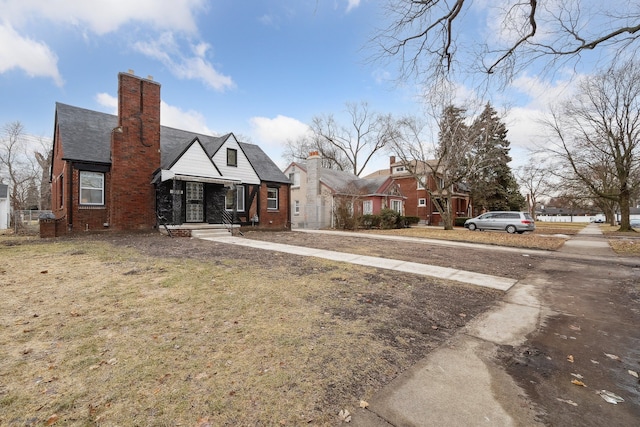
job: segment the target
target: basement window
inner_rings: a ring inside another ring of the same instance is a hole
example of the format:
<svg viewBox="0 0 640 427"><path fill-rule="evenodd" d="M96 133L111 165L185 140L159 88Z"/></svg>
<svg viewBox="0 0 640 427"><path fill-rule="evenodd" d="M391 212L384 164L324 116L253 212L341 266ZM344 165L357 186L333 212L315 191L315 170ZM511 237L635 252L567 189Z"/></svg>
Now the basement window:
<svg viewBox="0 0 640 427"><path fill-rule="evenodd" d="M80 205L104 205L104 174L99 172L79 171L80 189Z"/></svg>

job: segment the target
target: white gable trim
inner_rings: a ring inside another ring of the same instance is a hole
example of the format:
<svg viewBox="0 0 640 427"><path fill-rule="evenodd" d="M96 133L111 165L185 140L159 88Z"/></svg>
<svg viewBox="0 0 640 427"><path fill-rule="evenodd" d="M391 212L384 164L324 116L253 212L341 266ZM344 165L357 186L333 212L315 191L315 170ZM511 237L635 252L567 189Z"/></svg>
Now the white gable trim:
<svg viewBox="0 0 640 427"><path fill-rule="evenodd" d="M260 184L260 180L259 178L233 134L230 134L212 158L213 162L220 171L223 177L227 179L236 180L246 184ZM233 149L237 151L237 166L231 166L227 165L227 149Z"/></svg>
<svg viewBox="0 0 640 427"><path fill-rule="evenodd" d="M214 178L223 177L207 154L199 140L196 137L191 144L173 164L169 170L176 175L185 175L197 177Z"/></svg>

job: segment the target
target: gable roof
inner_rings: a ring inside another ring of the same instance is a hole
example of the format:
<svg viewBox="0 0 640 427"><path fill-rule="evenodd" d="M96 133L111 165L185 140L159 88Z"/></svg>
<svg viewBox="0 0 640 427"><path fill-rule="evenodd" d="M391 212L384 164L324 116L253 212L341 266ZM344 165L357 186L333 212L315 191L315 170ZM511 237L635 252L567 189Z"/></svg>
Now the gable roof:
<svg viewBox="0 0 640 427"><path fill-rule="evenodd" d="M118 123L116 116L59 103L56 103L56 122L60 135L64 135L63 160L90 162L110 164L111 160L110 148L111 140L111 133ZM54 144L60 143L54 136Z"/></svg>
<svg viewBox="0 0 640 427"><path fill-rule="evenodd" d="M56 103L56 121L61 137L63 145L63 160L77 161L95 163L111 164L111 133L118 124L117 116L81 108L61 103ZM174 163L180 157L197 137L210 159L232 133L221 136L213 136L169 127L160 126L161 168L167 168ZM282 183L289 183L289 179L284 174L258 145L239 142L253 168L261 180ZM54 139L54 144L61 142Z"/></svg>

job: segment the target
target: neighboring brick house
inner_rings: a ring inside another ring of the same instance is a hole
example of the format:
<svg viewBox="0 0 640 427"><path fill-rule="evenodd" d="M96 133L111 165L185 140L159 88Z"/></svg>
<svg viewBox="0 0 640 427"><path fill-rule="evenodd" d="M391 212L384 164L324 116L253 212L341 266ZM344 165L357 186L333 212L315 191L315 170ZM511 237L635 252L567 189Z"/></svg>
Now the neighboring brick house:
<svg viewBox="0 0 640 427"><path fill-rule="evenodd" d="M291 222L293 228L307 228L311 229L332 228L336 226L336 210L341 203L348 203L349 207L356 216L364 214L378 214L383 208L392 208L403 215L405 198L402 194L399 187L391 177L360 178L351 173L332 169L322 168L320 155L313 151L304 163L293 162L284 171L292 184L291 189Z"/></svg>
<svg viewBox="0 0 640 427"><path fill-rule="evenodd" d="M219 224L232 212L235 223L277 229L289 229L289 181L270 158L256 145L239 142L232 133L218 137L160 126L160 85L150 79L139 78L131 73L120 73L118 77L118 116L107 114L58 103L56 105L51 176L52 194L52 211L56 218L52 226L41 228L42 237L70 232L104 230L150 230L158 227L159 221L176 230L187 230ZM189 231L177 234L188 235Z"/></svg>
<svg viewBox="0 0 640 427"><path fill-rule="evenodd" d="M401 193L406 196L404 216L409 216L418 217L421 224L437 225L441 225L441 217L430 196L424 184L420 184L414 175L410 173L405 163L401 162L396 162L395 156L391 156L389 168L377 171L365 178L379 177L386 176L390 177L399 185ZM454 217L463 217L470 216L471 207L470 194L463 184L453 185L451 197L453 205L453 211ZM433 174L428 166L420 162L415 162L413 167L423 178L423 182L431 189L435 189L437 176Z"/></svg>

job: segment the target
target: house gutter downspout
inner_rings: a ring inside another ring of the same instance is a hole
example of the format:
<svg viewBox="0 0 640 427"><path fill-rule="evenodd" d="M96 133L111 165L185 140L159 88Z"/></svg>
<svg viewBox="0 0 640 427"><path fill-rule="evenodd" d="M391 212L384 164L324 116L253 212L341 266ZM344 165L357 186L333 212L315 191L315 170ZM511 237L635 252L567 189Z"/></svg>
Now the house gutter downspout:
<svg viewBox="0 0 640 427"><path fill-rule="evenodd" d="M70 170L67 175L70 175L68 179L67 178L69 190L68 188L68 197L67 214L68 218L67 231L71 231L73 227L73 184L74 170L73 166L71 162L67 162L67 165Z"/></svg>

